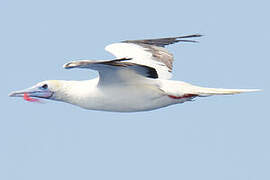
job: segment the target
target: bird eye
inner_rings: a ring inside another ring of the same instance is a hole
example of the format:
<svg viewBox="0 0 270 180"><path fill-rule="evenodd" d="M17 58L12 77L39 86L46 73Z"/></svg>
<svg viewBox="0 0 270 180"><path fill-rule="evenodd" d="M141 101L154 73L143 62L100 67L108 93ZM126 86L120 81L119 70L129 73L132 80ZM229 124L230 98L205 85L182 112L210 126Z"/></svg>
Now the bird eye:
<svg viewBox="0 0 270 180"><path fill-rule="evenodd" d="M49 85L45 84L40 87L43 89L47 89L49 87L47 86Z"/></svg>

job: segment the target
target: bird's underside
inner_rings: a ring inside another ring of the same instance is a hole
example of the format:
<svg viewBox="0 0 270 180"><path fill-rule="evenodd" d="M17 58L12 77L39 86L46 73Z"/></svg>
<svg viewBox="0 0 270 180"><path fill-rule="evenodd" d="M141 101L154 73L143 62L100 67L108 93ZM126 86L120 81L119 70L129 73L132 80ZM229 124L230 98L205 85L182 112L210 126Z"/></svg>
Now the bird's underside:
<svg viewBox="0 0 270 180"><path fill-rule="evenodd" d="M138 40L128 40L108 45L105 49L117 58L110 60L81 60L69 62L63 66L67 69L78 68L83 68L95 70L99 72L99 77L95 79L86 81L44 81L32 87L32 91L28 90L13 92L10 96L20 96L28 92L28 97L36 97L62 101L76 105L88 109L123 112L130 112L150 110L155 109L174 104L186 102L198 97L216 95L236 94L244 92L258 91L247 89L233 89L207 88L196 86L180 81L168 80L172 77L173 60L173 56L164 46L179 42L197 42L190 38L196 38L202 36L198 34L167 38ZM41 93L46 91L46 95Z"/></svg>

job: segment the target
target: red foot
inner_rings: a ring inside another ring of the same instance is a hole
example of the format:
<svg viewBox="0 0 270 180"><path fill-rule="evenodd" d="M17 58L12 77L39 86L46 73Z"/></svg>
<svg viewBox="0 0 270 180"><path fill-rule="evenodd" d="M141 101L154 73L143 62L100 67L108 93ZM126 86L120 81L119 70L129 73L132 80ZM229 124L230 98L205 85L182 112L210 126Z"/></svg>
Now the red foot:
<svg viewBox="0 0 270 180"><path fill-rule="evenodd" d="M169 97L173 99L177 99L190 98L198 96L199 95L193 94L185 94L182 96L176 96L168 95Z"/></svg>

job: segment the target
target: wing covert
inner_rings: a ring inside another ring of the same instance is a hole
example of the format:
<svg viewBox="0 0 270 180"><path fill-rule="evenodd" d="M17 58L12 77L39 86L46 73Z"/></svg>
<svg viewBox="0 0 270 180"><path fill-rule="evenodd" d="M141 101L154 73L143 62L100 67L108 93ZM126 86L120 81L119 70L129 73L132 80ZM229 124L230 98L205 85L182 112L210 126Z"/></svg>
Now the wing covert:
<svg viewBox="0 0 270 180"><path fill-rule="evenodd" d="M156 70L154 68L128 61L132 59L128 58L120 58L122 59L106 60L83 60L73 61L65 64L63 67L67 69L76 68L84 68L91 69L95 70L99 72L100 80L99 84L108 84L124 82L127 83L131 83L134 81L145 79L146 77L155 79L158 78L158 74Z"/></svg>
<svg viewBox="0 0 270 180"><path fill-rule="evenodd" d="M173 66L173 55L166 49L164 47L171 44L179 42L198 42L193 40L187 39L188 38L200 37L202 35L196 34L192 35L184 36L165 38L154 39L134 40L127 40L120 43L116 43L106 46L105 50L109 52L118 58L133 58L129 61L139 64L145 65L150 67L155 68L158 74L159 78L166 79L171 78L172 74L171 74Z"/></svg>
<svg viewBox="0 0 270 180"><path fill-rule="evenodd" d="M130 58L132 59L128 61L138 64L151 67L155 69L156 69L159 78L165 79L169 79L171 76L173 57L174 56L165 49L165 48L154 46L146 45L148 44L140 45L132 43L115 43L105 47L105 49L116 57L119 58Z"/></svg>

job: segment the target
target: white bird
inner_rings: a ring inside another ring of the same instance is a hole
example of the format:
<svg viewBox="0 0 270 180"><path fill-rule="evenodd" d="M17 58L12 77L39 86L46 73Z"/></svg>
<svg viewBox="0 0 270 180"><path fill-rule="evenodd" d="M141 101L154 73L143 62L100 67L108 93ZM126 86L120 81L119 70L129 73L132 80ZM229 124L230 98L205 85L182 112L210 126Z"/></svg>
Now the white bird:
<svg viewBox="0 0 270 180"><path fill-rule="evenodd" d="M90 80L80 81L49 80L41 82L28 89L12 92L9 96L23 97L26 93L30 97L35 97L61 101L76 105L86 109L120 112L132 112L152 110L174 104L183 103L191 100L195 98L214 95L221 95L236 94L246 92L258 91L258 89L232 89L210 88L195 86L181 81L169 80L171 76L173 60L173 55L164 48L167 45L179 42L197 42L188 38L200 37L199 33L192 35L167 38L123 41L120 43L115 43L107 46L105 49L116 57L116 59L110 60L80 60L67 63L63 67L67 69L76 68L85 68L95 70L99 72L99 77Z"/></svg>

